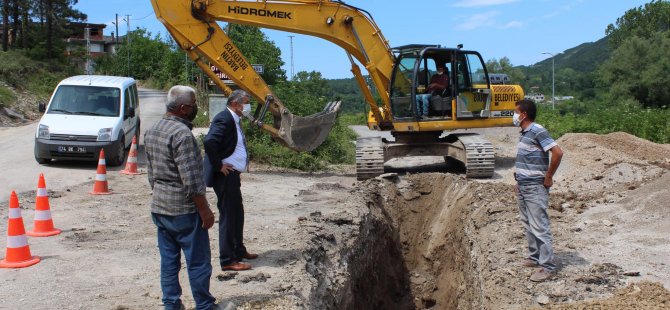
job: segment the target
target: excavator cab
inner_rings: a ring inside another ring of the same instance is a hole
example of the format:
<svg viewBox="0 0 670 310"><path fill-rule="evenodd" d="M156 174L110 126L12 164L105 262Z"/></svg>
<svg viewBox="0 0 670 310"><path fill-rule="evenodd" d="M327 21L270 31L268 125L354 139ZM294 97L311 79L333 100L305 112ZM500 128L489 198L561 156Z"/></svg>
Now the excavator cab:
<svg viewBox="0 0 670 310"><path fill-rule="evenodd" d="M408 45L395 48L396 60L392 76L390 97L393 116L395 121L438 121L480 118L486 118L490 115L491 95L491 88L484 61L478 52L435 46L419 45ZM438 71L443 71L447 78L437 76Z"/></svg>

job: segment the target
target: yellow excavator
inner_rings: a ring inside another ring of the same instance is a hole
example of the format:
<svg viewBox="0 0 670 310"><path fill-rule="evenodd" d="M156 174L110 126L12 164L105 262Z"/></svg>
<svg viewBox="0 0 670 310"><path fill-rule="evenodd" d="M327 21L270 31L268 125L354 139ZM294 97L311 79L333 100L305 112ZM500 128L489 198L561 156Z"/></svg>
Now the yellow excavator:
<svg viewBox="0 0 670 310"><path fill-rule="evenodd" d="M210 68L214 65L237 85L251 94L260 103L253 115L245 115L254 125L267 132L286 147L299 151L311 151L323 142L332 128L340 108L340 102L329 102L322 112L304 117L293 115L279 100L224 31L218 26L217 21L267 28L319 37L329 41L344 49L351 63L351 70L370 108L367 121L368 127L373 130L390 131L395 140L389 141L380 137L358 138L356 145L356 170L358 179L372 178L384 173L384 163L393 158L408 156L443 156L448 164L452 162L464 166L467 177L491 177L494 172L494 152L491 143L476 133L442 133L459 129L511 126L516 101L525 97L522 88L517 85L492 85L484 62L479 52L463 50L462 46L447 48L436 45L408 45L391 48L370 14L364 10L339 1L314 0L248 1L220 0L151 0L156 15L186 54L228 95L232 90L220 80ZM447 74L448 83L436 91L431 89L431 80L439 68ZM378 102L362 74L357 62L364 66L378 96ZM268 111L273 116L273 124L263 122Z"/></svg>

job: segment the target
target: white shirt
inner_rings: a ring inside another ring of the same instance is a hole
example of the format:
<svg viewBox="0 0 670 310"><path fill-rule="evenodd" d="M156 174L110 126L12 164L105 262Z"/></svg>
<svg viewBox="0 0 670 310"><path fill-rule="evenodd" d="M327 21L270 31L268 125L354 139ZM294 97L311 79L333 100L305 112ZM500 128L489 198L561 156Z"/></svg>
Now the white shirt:
<svg viewBox="0 0 670 310"><path fill-rule="evenodd" d="M248 155L246 150L246 146L243 133L240 124L240 117L234 112L229 108L228 109L232 115L234 119L236 125L237 139L237 143L234 152L228 157L223 159L222 162L224 164L228 164L232 165L234 169L240 172L247 172L247 161Z"/></svg>

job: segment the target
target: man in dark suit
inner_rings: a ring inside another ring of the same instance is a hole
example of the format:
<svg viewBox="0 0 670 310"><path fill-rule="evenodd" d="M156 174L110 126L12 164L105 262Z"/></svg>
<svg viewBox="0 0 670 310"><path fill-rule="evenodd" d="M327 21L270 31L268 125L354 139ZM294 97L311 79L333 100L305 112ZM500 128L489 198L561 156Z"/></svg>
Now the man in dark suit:
<svg viewBox="0 0 670 310"><path fill-rule="evenodd" d="M233 270L238 271L252 269L250 264L241 262L242 259L255 259L258 255L247 252L243 242L244 211L240 187L240 174L248 171L248 156L244 134L240 125L240 118L244 113L250 111L250 97L244 90L234 90L228 98L227 108L214 117L204 141L205 153L204 164L205 182L208 187L213 187L218 199L217 204L219 211L219 239L220 263L223 270Z"/></svg>

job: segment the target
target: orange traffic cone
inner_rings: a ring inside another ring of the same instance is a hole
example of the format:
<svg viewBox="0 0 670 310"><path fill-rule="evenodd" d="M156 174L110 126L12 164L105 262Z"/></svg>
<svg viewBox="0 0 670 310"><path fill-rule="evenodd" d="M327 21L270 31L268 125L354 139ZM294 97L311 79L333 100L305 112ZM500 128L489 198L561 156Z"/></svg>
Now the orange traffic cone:
<svg viewBox="0 0 670 310"><path fill-rule="evenodd" d="M97 195L107 195L112 193L109 190L106 175L106 165L104 149L101 149L99 159L96 176L93 191L88 194Z"/></svg>
<svg viewBox="0 0 670 310"><path fill-rule="evenodd" d="M133 137L131 146L127 160L125 169L121 171L122 174L131 175L139 175L143 173L137 171L137 143L136 138L134 135Z"/></svg>
<svg viewBox="0 0 670 310"><path fill-rule="evenodd" d="M41 259L37 256L32 256L27 241L23 220L21 215L21 211L16 193L13 190L10 197L8 223L7 242L6 255L5 259L0 260L0 268L21 268L30 266L38 263Z"/></svg>
<svg viewBox="0 0 670 310"><path fill-rule="evenodd" d="M56 235L61 233L61 230L54 227L53 221L51 216L50 207L43 173L39 175L38 185L36 199L34 226L33 230L27 232L27 236L38 237L46 237Z"/></svg>

